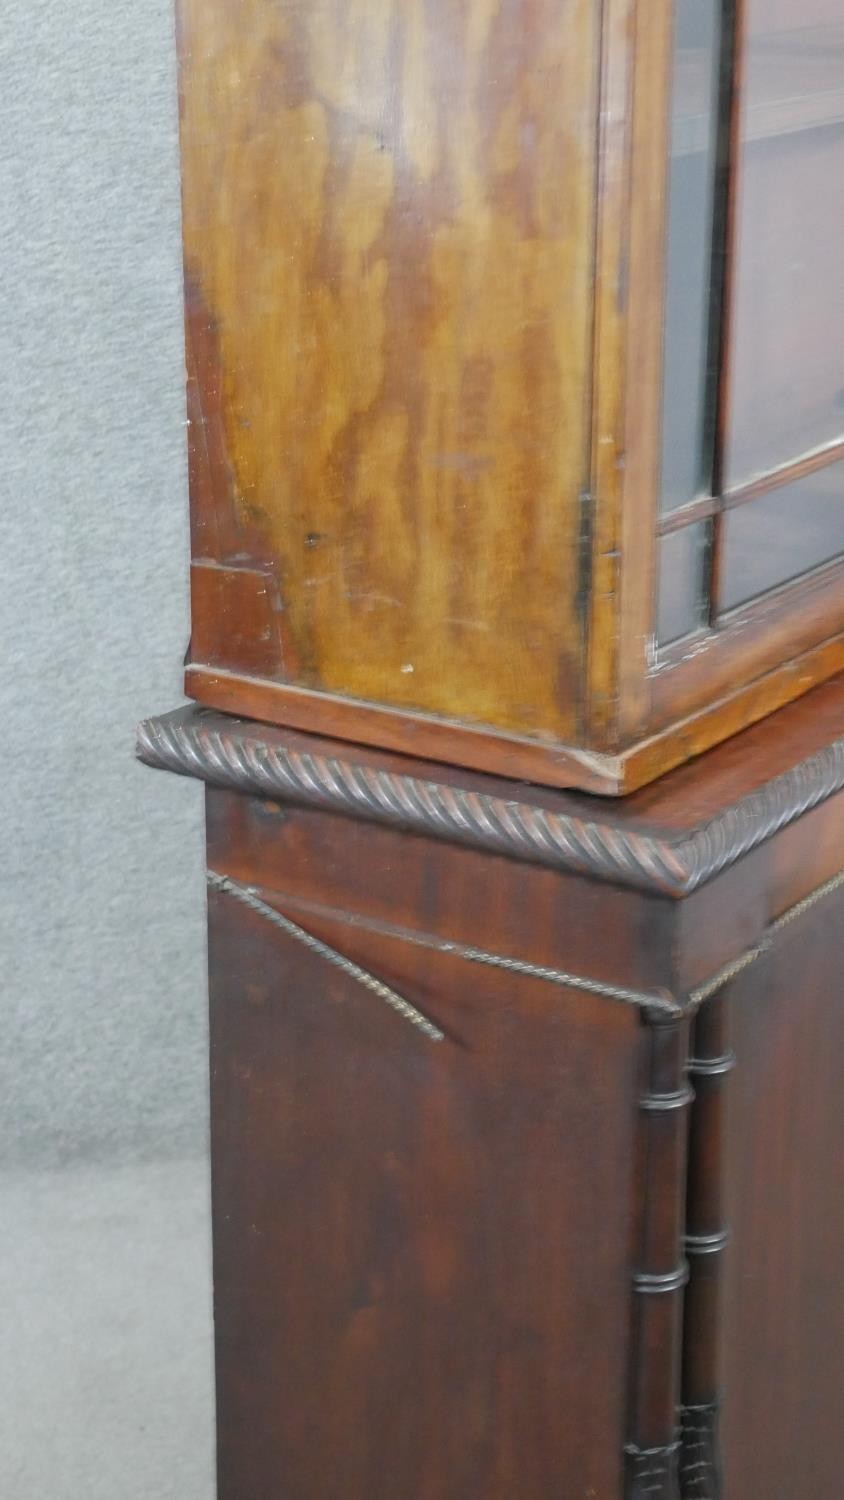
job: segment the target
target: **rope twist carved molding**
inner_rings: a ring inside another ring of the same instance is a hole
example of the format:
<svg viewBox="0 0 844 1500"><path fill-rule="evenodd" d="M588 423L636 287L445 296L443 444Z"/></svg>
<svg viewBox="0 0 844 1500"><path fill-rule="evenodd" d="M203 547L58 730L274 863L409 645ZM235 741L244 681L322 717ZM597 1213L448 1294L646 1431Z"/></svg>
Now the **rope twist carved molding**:
<svg viewBox="0 0 844 1500"><path fill-rule="evenodd" d="M144 763L245 793L349 814L521 859L679 897L688 894L806 812L844 788L844 740L837 741L747 797L692 834L672 840L540 808L527 801L512 800L318 754L300 752L266 741L260 726L194 707L144 721L137 730L137 755Z"/></svg>

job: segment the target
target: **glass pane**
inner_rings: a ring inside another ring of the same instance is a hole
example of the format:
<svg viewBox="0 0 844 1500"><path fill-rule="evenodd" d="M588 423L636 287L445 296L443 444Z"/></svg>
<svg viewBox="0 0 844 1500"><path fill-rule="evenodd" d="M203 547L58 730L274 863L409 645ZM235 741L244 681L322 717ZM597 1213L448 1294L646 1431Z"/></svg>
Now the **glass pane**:
<svg viewBox="0 0 844 1500"><path fill-rule="evenodd" d="M704 623L706 601L704 591L704 570L708 548L709 522L695 524L664 536L660 542L657 638L660 645L665 645L693 632Z"/></svg>
<svg viewBox="0 0 844 1500"><path fill-rule="evenodd" d="M844 463L839 463L728 512L724 518L725 534L720 607L727 610L844 553Z"/></svg>
<svg viewBox="0 0 844 1500"><path fill-rule="evenodd" d="M747 0L747 29L744 44L740 159L738 165L737 227L730 349L730 402L725 459L727 489L844 436L844 276L841 269L844 234L844 8L841 0Z"/></svg>
<svg viewBox="0 0 844 1500"><path fill-rule="evenodd" d="M708 465L704 454L710 302L720 40L719 31L721 0L676 0L672 130L668 198L667 261L663 388L662 510L667 511L685 503L709 485Z"/></svg>

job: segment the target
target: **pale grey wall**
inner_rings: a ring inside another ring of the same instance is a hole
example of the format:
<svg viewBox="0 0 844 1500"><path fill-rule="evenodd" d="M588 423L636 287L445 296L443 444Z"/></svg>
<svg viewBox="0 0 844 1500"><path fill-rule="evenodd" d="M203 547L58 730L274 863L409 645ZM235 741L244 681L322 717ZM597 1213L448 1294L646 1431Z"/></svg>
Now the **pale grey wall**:
<svg viewBox="0 0 844 1500"><path fill-rule="evenodd" d="M0 257L3 305L0 332L0 632L4 648L0 709L0 1146L3 1161L172 1152L204 1143L206 1104L202 857L199 788L134 766L131 735L137 718L180 701L180 660L186 640L186 517L178 182L172 0L6 0L0 34Z"/></svg>

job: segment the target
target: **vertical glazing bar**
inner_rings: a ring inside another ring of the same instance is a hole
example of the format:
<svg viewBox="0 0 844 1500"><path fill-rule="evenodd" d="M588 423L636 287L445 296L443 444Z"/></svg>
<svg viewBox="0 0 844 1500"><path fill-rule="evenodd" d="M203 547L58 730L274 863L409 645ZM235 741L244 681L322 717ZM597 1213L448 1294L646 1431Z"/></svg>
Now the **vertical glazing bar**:
<svg viewBox="0 0 844 1500"><path fill-rule="evenodd" d="M746 22L745 0L723 0L719 138L716 199L713 313L710 333L711 407L712 494L720 498L724 489L727 435L731 402L731 346L733 329L738 195L737 173L741 144L741 97L744 29ZM710 624L714 625L720 612L721 584L725 535L723 506L712 521L709 599Z"/></svg>

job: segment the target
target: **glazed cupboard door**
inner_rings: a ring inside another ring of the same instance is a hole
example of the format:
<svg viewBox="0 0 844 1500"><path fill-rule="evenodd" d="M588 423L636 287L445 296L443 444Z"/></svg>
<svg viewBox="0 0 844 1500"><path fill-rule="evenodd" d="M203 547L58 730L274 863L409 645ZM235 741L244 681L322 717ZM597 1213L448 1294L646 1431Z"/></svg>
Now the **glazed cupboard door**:
<svg viewBox="0 0 844 1500"><path fill-rule="evenodd" d="M734 269L725 387L722 479L726 509L719 604L727 609L844 553L844 277L841 270L844 233L844 11L837 0L749 0L742 59L742 100L737 127L740 154L736 195Z"/></svg>
<svg viewBox="0 0 844 1500"><path fill-rule="evenodd" d="M656 644L653 719L671 718L829 641L844 624L844 281L844 9L839 0L676 0L673 17L669 146L666 198L661 437L658 483Z"/></svg>

